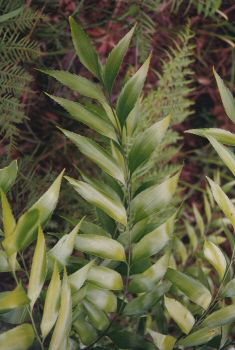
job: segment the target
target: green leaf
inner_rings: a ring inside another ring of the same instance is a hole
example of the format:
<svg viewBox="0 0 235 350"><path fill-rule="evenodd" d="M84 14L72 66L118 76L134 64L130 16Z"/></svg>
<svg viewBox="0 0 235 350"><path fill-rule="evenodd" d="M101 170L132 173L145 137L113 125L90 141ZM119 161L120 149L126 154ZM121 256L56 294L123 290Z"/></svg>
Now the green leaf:
<svg viewBox="0 0 235 350"><path fill-rule="evenodd" d="M4 292L0 293L0 311L8 311L21 306L26 305L30 302L30 301L26 294L22 285L18 285L13 291L9 292Z"/></svg>
<svg viewBox="0 0 235 350"><path fill-rule="evenodd" d="M71 327L72 317L72 303L70 286L69 285L66 270L64 270L64 274L61 291L61 300L58 318L54 329L49 348L49 350L57 350L61 349L61 347L67 339L68 338Z"/></svg>
<svg viewBox="0 0 235 350"><path fill-rule="evenodd" d="M17 162L18 161L14 160L8 166L1 169L0 170L0 187L5 193L9 191L13 185L16 179L18 168Z"/></svg>
<svg viewBox="0 0 235 350"><path fill-rule="evenodd" d="M145 258L153 255L158 253L169 241L173 232L175 219L177 213L176 211L166 222L159 226L151 232L147 234L134 246L133 251L133 260L137 260Z"/></svg>
<svg viewBox="0 0 235 350"><path fill-rule="evenodd" d="M173 269L170 268L169 267L165 276L172 284L178 288L192 301L206 310L208 307L212 299L212 297L209 291L206 287L196 280L194 278L190 277L183 273Z"/></svg>
<svg viewBox="0 0 235 350"><path fill-rule="evenodd" d="M217 140L218 141L224 144L235 146L235 135L229 131L217 128L206 128L204 129L191 129L186 131L187 133L191 133L199 136L206 137L210 136Z"/></svg>
<svg viewBox="0 0 235 350"><path fill-rule="evenodd" d="M109 324L109 320L105 312L98 308L91 302L87 300L84 300L82 303L87 313L89 319L91 323L97 330L102 331L103 331L107 328Z"/></svg>
<svg viewBox="0 0 235 350"><path fill-rule="evenodd" d="M0 250L0 272L11 272L12 270L12 266L9 261L9 259L6 253L2 250ZM14 269L15 270L21 270L21 268L17 261ZM10 258L11 260L11 257Z"/></svg>
<svg viewBox="0 0 235 350"><path fill-rule="evenodd" d="M213 196L215 200L220 208L224 213L226 217L230 220L235 230L235 209L233 204L228 197L223 191L221 187L212 180L211 179L207 177L207 179L210 185Z"/></svg>
<svg viewBox="0 0 235 350"><path fill-rule="evenodd" d="M43 314L41 324L40 326L43 338L45 339L45 338L48 334L54 325L58 316L59 309L59 305L61 289L61 284L59 272L57 263L55 260L54 267L52 277L49 285L47 290L45 302L43 310Z"/></svg>
<svg viewBox="0 0 235 350"><path fill-rule="evenodd" d="M147 293L142 294L136 298L132 299L126 306L123 312L125 315L134 316L146 314L153 306L159 302L164 294L167 293L171 286L171 284L167 281L166 281L152 289L152 291Z"/></svg>
<svg viewBox="0 0 235 350"><path fill-rule="evenodd" d="M21 216L17 223L16 227L14 231L11 235L4 239L2 243L8 255L10 256L16 252L24 250L36 237L36 231L38 227L39 221L39 211L36 209L32 209Z"/></svg>
<svg viewBox="0 0 235 350"><path fill-rule="evenodd" d="M230 170L233 174L234 176L235 174L235 158L232 152L227 148L220 143L214 138L210 136L207 137L211 144L214 148L218 154L219 156L225 164Z"/></svg>
<svg viewBox="0 0 235 350"><path fill-rule="evenodd" d="M204 201L204 206L207 219L207 223L210 224L212 218L212 214L211 207L206 195L204 193L203 197Z"/></svg>
<svg viewBox="0 0 235 350"><path fill-rule="evenodd" d="M35 302L39 296L47 275L47 269L46 248L45 239L41 227L39 227L38 234L38 238L36 248L33 257L31 271L29 279L28 292L28 296L31 301L30 304L32 310L33 307Z"/></svg>
<svg viewBox="0 0 235 350"><path fill-rule="evenodd" d="M96 305L98 309L100 309L106 312L107 313L111 312L115 312L117 308L117 299L113 292L99 288L89 283L87 286L86 292L86 299L91 302L92 302Z"/></svg>
<svg viewBox="0 0 235 350"><path fill-rule="evenodd" d="M229 306L226 306L223 308L214 312L207 317L203 322L203 326L209 327L210 328L219 327L228 323L232 323L235 319L235 305L233 304Z"/></svg>
<svg viewBox="0 0 235 350"><path fill-rule="evenodd" d="M124 248L123 247L120 243L113 239L106 237L93 234L81 234L76 237L75 245L78 250L92 254L101 257L105 259L109 259L119 261L124 261L126 260Z"/></svg>
<svg viewBox="0 0 235 350"><path fill-rule="evenodd" d="M235 278L234 278L228 282L224 288L222 294L225 297L234 297L235 295Z"/></svg>
<svg viewBox="0 0 235 350"><path fill-rule="evenodd" d="M195 332L182 339L179 340L178 344L183 346L186 347L196 346L208 343L208 342L221 333L221 329L219 328L209 329L211 328L202 328Z"/></svg>
<svg viewBox="0 0 235 350"><path fill-rule="evenodd" d="M134 75L134 76L130 78L124 86L119 96L117 103L117 113L121 126L124 126L126 120L129 114L134 107L141 93L147 74L149 66L151 56L149 56L147 60L145 62Z"/></svg>
<svg viewBox="0 0 235 350"><path fill-rule="evenodd" d="M115 330L108 334L109 337L114 343L118 349L145 350L154 350L155 348L152 343L144 339L144 336L135 332L128 331L123 329L121 330Z"/></svg>
<svg viewBox="0 0 235 350"><path fill-rule="evenodd" d="M74 17L69 17L69 19L71 31L73 43L75 50L82 64L91 72L96 76L99 78L101 74L100 73L100 66L98 56L96 51L91 42L89 38L82 28L73 18Z"/></svg>
<svg viewBox="0 0 235 350"><path fill-rule="evenodd" d="M21 325L16 327L6 332L0 334L0 348L6 350L26 350L28 349L32 346L35 336L33 328L30 324L23 324Z"/></svg>
<svg viewBox="0 0 235 350"><path fill-rule="evenodd" d="M42 195L39 199L29 210L36 209L39 211L40 215L40 223L41 225L47 221L53 212L56 206L58 201L61 183L64 171L64 169L55 180L48 190Z"/></svg>
<svg viewBox="0 0 235 350"><path fill-rule="evenodd" d="M164 254L159 260L144 272L140 274L135 275L132 280L129 286L129 290L134 293L139 293L149 291L151 291L155 284L163 278L167 270L169 262L169 253Z"/></svg>
<svg viewBox="0 0 235 350"><path fill-rule="evenodd" d="M114 290L122 290L123 288L123 283L122 278L120 274L114 270L111 269L104 266L92 266L88 274L88 281L89 281L98 286L105 289Z"/></svg>
<svg viewBox="0 0 235 350"><path fill-rule="evenodd" d="M68 261L68 259L72 253L74 248L75 244L76 237L80 229L81 221L80 221L69 234L64 235L57 243L48 253L48 256L54 260L54 259L58 262L63 266L67 265Z"/></svg>
<svg viewBox="0 0 235 350"><path fill-rule="evenodd" d="M83 267L69 276L69 282L71 286L77 290L78 290L82 287L84 283L87 279L89 272L89 271L94 264L95 260L93 260L87 264Z"/></svg>
<svg viewBox="0 0 235 350"><path fill-rule="evenodd" d="M171 350L173 349L177 339L169 335L165 335L158 332L156 332L150 329L147 329L147 331L151 336L155 344L159 350Z"/></svg>
<svg viewBox="0 0 235 350"><path fill-rule="evenodd" d="M82 320L79 319L74 322L73 321L73 326L81 339L82 343L87 346L88 346L94 342L98 337L98 335L96 329L88 322L84 319L85 320Z"/></svg>
<svg viewBox="0 0 235 350"><path fill-rule="evenodd" d="M5 194L2 190L0 190L1 192L2 210L2 218L3 224L4 236L6 237L10 236L13 232L16 226L16 222L12 212L12 210Z"/></svg>
<svg viewBox="0 0 235 350"><path fill-rule="evenodd" d="M48 96L63 107L73 118L74 119L86 125L100 134L106 137L110 138L114 140L117 140L116 134L114 129L112 125L104 119L98 116L98 115L91 112L79 103L66 99L48 94L47 93Z"/></svg>
<svg viewBox="0 0 235 350"><path fill-rule="evenodd" d="M173 176L160 184L154 185L148 188L140 193L133 199L131 203L131 207L134 217L135 221L138 221L148 216L161 209L165 206L170 203L174 195L176 190L179 177L181 170Z"/></svg>
<svg viewBox="0 0 235 350"><path fill-rule="evenodd" d="M65 177L78 193L86 200L91 204L101 209L108 215L117 221L126 226L127 220L126 211L121 201L116 200L105 193L97 190L97 189L82 181L78 181L66 176Z"/></svg>
<svg viewBox="0 0 235 350"><path fill-rule="evenodd" d="M118 165L115 159L105 150L96 143L88 138L66 130L60 129L65 135L67 137L76 145L83 154L99 166L105 172L121 182L125 183L124 175L122 171Z"/></svg>
<svg viewBox="0 0 235 350"><path fill-rule="evenodd" d="M121 64L129 46L132 37L135 29L135 25L121 40L111 52L104 67L103 79L104 81L105 86L111 95L113 85L117 75L120 69Z"/></svg>
<svg viewBox="0 0 235 350"><path fill-rule="evenodd" d="M193 316L189 310L179 302L176 300L165 296L164 299L166 308L169 314L174 320L178 325L184 333L188 334L192 328L195 322L195 320Z"/></svg>
<svg viewBox="0 0 235 350"><path fill-rule="evenodd" d="M216 80L217 84L220 94L223 105L227 115L235 124L235 105L233 96L229 89L226 87L223 81L214 69L213 70Z"/></svg>
<svg viewBox="0 0 235 350"><path fill-rule="evenodd" d="M102 90L98 84L94 83L87 79L81 76L65 71L59 70L55 70L39 69L40 72L47 74L56 79L64 85L84 96L94 99L95 99L102 102L106 100Z"/></svg>
<svg viewBox="0 0 235 350"><path fill-rule="evenodd" d="M202 237L203 237L205 229L205 227L203 219L200 213L195 204L193 204L193 210L197 225L200 231Z"/></svg>
<svg viewBox="0 0 235 350"><path fill-rule="evenodd" d="M169 125L170 121L170 117L169 116L157 122L147 129L140 135L138 135L130 151L128 159L129 161L129 167L132 174L139 166L143 164L150 159L150 157L157 147L161 142Z"/></svg>
<svg viewBox="0 0 235 350"><path fill-rule="evenodd" d="M209 262L216 270L221 280L223 279L226 269L226 260L221 250L212 242L208 240L205 240L204 246L203 249L204 255L205 257Z"/></svg>

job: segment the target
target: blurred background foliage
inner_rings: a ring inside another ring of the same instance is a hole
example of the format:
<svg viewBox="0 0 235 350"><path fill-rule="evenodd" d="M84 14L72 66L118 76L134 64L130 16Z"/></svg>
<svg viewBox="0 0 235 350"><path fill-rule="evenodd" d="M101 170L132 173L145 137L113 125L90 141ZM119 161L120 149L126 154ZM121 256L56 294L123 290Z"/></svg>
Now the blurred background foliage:
<svg viewBox="0 0 235 350"><path fill-rule="evenodd" d="M38 196L45 191L52 179L62 168L66 168L66 173L76 177L79 168L91 174L96 173L96 169L78 153L75 148L55 129L57 124L70 130L78 131L77 123L68 118L64 110L49 100L43 91L49 91L53 94L76 100L79 96L35 69L43 67L64 70L84 75L88 74L82 67L73 50L68 21L68 17L72 15L81 22L95 43L100 56L104 59L113 47L137 21L137 30L126 60L126 65L131 65L130 69L119 72L124 81L137 69L137 62L142 62L152 50L151 69L145 87L145 91L140 108L140 113L144 127L168 114L172 114L172 127L165 138L163 154L161 149L155 159L156 167L152 173L145 169L143 175L148 176L150 181L157 173L160 181L171 168L172 174L182 159L185 164L181 181L192 221L194 217L190 210L190 202L198 202L198 208L203 211L203 193L205 186L205 177L218 167L218 160L205 140L183 133L187 128L222 127L234 131L223 110L212 72L212 65L219 72L231 90L234 91L235 69L235 25L235 5L233 0L83 0L0 0L0 30L1 34L0 55L0 126L1 138L0 151L2 168L9 160L18 158L20 167L20 174L11 198L17 216L33 203ZM60 222L59 215L78 219L88 209L81 203L79 204L73 191L65 185L60 198L57 222ZM79 124L79 133L91 136L89 131L84 125ZM222 181L229 182L231 177L223 171Z"/></svg>

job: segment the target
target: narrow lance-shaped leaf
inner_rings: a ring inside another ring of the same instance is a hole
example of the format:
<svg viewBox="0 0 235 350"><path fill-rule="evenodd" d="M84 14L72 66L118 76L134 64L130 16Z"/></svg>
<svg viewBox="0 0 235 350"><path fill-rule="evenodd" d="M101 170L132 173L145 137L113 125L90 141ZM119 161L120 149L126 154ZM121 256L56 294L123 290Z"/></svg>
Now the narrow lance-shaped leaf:
<svg viewBox="0 0 235 350"><path fill-rule="evenodd" d="M150 159L150 157L160 143L163 138L168 127L170 122L170 118L169 116L154 124L146 130L139 136L136 139L130 151L129 156L129 163L130 171L133 172L141 165Z"/></svg>
<svg viewBox="0 0 235 350"><path fill-rule="evenodd" d="M45 340L45 338L48 334L54 325L56 321L58 315L59 309L59 304L61 288L61 284L59 272L57 263L55 260L53 272L50 283L47 290L45 302L43 310L43 314L41 323L40 328L41 328L42 336Z"/></svg>
<svg viewBox="0 0 235 350"><path fill-rule="evenodd" d="M150 329L147 330L147 331L151 336L155 344L159 350L171 350L173 349L177 339L169 335L165 335L158 332L156 332Z"/></svg>
<svg viewBox="0 0 235 350"><path fill-rule="evenodd" d="M186 307L176 300L165 296L164 298L165 302L165 305L168 312L184 333L188 334L192 328L195 322L195 320L193 316L189 310Z"/></svg>
<svg viewBox="0 0 235 350"><path fill-rule="evenodd" d="M122 171L118 165L115 159L105 150L100 146L93 141L88 138L66 130L62 129L61 130L65 135L67 137L76 145L83 154L99 166L103 170L110 175L123 183L125 183L124 175Z"/></svg>
<svg viewBox="0 0 235 350"><path fill-rule="evenodd" d="M6 250L7 254L10 256L16 252L24 250L36 237L36 231L38 227L39 221L39 211L36 209L34 209L29 211L22 215L18 221L15 229L13 233L9 236L4 239L2 244Z"/></svg>
<svg viewBox="0 0 235 350"><path fill-rule="evenodd" d="M167 272L165 276L165 277L184 293L189 299L206 310L208 307L211 301L212 297L208 289L198 281L191 277L185 274L174 269L168 268Z"/></svg>
<svg viewBox="0 0 235 350"><path fill-rule="evenodd" d="M64 172L64 169L55 180L49 188L29 210L36 209L39 211L40 215L40 223L41 225L46 222L53 212L56 206L58 201L61 183Z"/></svg>
<svg viewBox="0 0 235 350"><path fill-rule="evenodd" d="M8 192L13 185L15 181L17 175L18 169L17 161L15 160L14 160L7 166L1 169L0 170L0 187L5 193Z"/></svg>
<svg viewBox="0 0 235 350"><path fill-rule="evenodd" d="M222 211L223 211L225 215L231 222L235 230L235 209L233 204L228 197L223 191L219 185L214 182L214 181L207 177L207 179L210 185L212 192L214 198L217 203Z"/></svg>
<svg viewBox="0 0 235 350"><path fill-rule="evenodd" d="M80 25L71 17L69 17L69 19L71 31L73 43L75 50L82 64L90 71L96 76L99 78L100 76L100 65L98 55L89 38Z"/></svg>
<svg viewBox="0 0 235 350"><path fill-rule="evenodd" d="M188 236L189 236L190 242L194 251L197 249L198 241L196 233L192 225L191 225L186 221L185 220L185 225Z"/></svg>
<svg viewBox="0 0 235 350"><path fill-rule="evenodd" d="M58 318L56 322L55 329L54 329L49 348L49 350L59 350L60 348L68 338L71 326L72 316L72 305L71 292L66 271L67 270L64 270L64 274L61 291L61 300Z"/></svg>
<svg viewBox="0 0 235 350"><path fill-rule="evenodd" d="M30 324L23 324L21 325L16 327L8 331L4 332L0 334L0 348L6 350L29 350L32 345L34 341L35 335L33 328Z"/></svg>
<svg viewBox="0 0 235 350"><path fill-rule="evenodd" d="M136 260L145 258L149 256L151 256L158 253L169 241L173 232L175 218L177 213L174 213L167 221L155 229L151 232L147 234L134 246L133 251L133 260Z"/></svg>
<svg viewBox="0 0 235 350"><path fill-rule="evenodd" d="M235 104L233 96L229 89L226 87L223 81L214 69L213 70L216 80L217 84L220 94L223 105L227 115L235 124Z"/></svg>
<svg viewBox="0 0 235 350"><path fill-rule="evenodd" d="M8 292L4 292L0 293L0 311L7 311L25 305L27 305L29 302L30 301L26 294L22 285L18 285L13 291Z"/></svg>
<svg viewBox="0 0 235 350"><path fill-rule="evenodd" d="M165 205L169 204L176 190L178 181L180 175L180 171L173 176L162 183L157 185L154 185L145 190L140 193L132 200L131 207L134 215L135 221L138 221L160 209Z"/></svg>
<svg viewBox="0 0 235 350"><path fill-rule="evenodd" d="M211 328L213 329L207 328L202 328L195 332L194 332L183 339L180 339L178 343L180 345L187 347L197 346L208 343L211 340L216 336L222 333L220 328Z"/></svg>
<svg viewBox="0 0 235 350"><path fill-rule="evenodd" d="M75 245L78 250L99 256L103 258L108 259L119 261L124 261L126 260L124 248L123 247L120 243L113 239L106 237L93 234L81 234L76 237Z"/></svg>
<svg viewBox="0 0 235 350"><path fill-rule="evenodd" d="M78 193L86 200L91 204L101 209L108 215L125 226L127 222L127 218L126 211L121 201L116 200L103 192L98 190L90 185L82 181L78 181L66 176L65 177Z"/></svg>
<svg viewBox="0 0 235 350"><path fill-rule="evenodd" d="M145 62L140 68L134 75L132 78L130 78L124 86L119 96L117 103L117 113L121 126L124 126L126 120L129 114L134 107L139 97L143 87L147 74L149 66L149 64L151 56L149 56L147 60Z"/></svg>
<svg viewBox="0 0 235 350"><path fill-rule="evenodd" d="M203 129L191 129L186 131L187 133L191 133L199 136L206 137L210 136L222 143L228 145L235 146L235 135L229 131L217 128L207 128Z"/></svg>
<svg viewBox="0 0 235 350"><path fill-rule="evenodd" d="M210 136L207 137L211 144L214 148L218 154L219 156L234 175L235 175L235 158L232 152L227 148L220 143L214 138Z"/></svg>
<svg viewBox="0 0 235 350"><path fill-rule="evenodd" d="M103 79L106 87L110 94L111 94L113 85L116 77L120 69L121 64L128 48L135 29L135 27L133 27L121 40L114 48L111 52L104 67Z"/></svg>
<svg viewBox="0 0 235 350"><path fill-rule="evenodd" d="M223 290L222 295L226 297L234 297L235 295L235 278L233 278L233 279L229 281L226 285Z"/></svg>
<svg viewBox="0 0 235 350"><path fill-rule="evenodd" d="M94 342L98 337L98 335L96 329L88 322L84 319L77 319L74 323L73 321L73 326L76 331L81 339L82 343L87 346L88 346Z"/></svg>
<svg viewBox="0 0 235 350"><path fill-rule="evenodd" d="M193 210L197 225L200 231L202 237L204 235L205 227L203 219L200 213L195 204L193 204Z"/></svg>
<svg viewBox="0 0 235 350"><path fill-rule="evenodd" d="M83 123L89 127L102 135L106 137L108 137L114 140L118 140L114 129L111 123L91 112L86 108L79 103L66 99L48 94L47 94L49 97L59 104L76 120Z"/></svg>
<svg viewBox="0 0 235 350"><path fill-rule="evenodd" d="M63 84L64 85L84 96L101 101L105 101L105 97L102 90L98 84L92 82L84 77L65 71L59 70L53 70L42 69L38 70L53 77Z"/></svg>
<svg viewBox="0 0 235 350"><path fill-rule="evenodd" d="M123 283L121 275L116 271L112 269L108 268L104 266L92 266L89 271L88 276L88 281L89 281L98 286L105 289L116 290L122 290L123 288Z"/></svg>
<svg viewBox="0 0 235 350"><path fill-rule="evenodd" d="M83 306L84 306L87 313L89 319L91 323L97 330L101 331L106 330L109 324L109 320L105 312L98 308L91 302L87 300L84 300L83 302Z"/></svg>
<svg viewBox="0 0 235 350"><path fill-rule="evenodd" d="M232 323L235 319L235 306L233 303L232 305L223 307L223 308L214 312L207 317L206 318L203 322L203 326L209 327L210 328L219 327L228 323Z"/></svg>
<svg viewBox="0 0 235 350"><path fill-rule="evenodd" d="M208 225L211 221L212 217L211 207L206 195L204 193L203 197L204 201L204 206L206 214L207 220Z"/></svg>
<svg viewBox="0 0 235 350"><path fill-rule="evenodd" d="M81 268L77 271L71 274L68 279L71 286L77 290L79 290L87 279L90 268L92 267L95 261L96 260L93 260L87 264L83 267Z"/></svg>
<svg viewBox="0 0 235 350"><path fill-rule="evenodd" d="M208 240L205 240L204 246L203 248L204 254L206 258L210 263L216 270L221 280L223 279L226 269L226 260L221 250L212 242Z"/></svg>
<svg viewBox="0 0 235 350"><path fill-rule="evenodd" d="M94 284L87 284L86 295L86 299L91 302L93 302L97 307L98 308L106 312L106 313L111 312L115 312L117 308L117 299L114 293L110 291L102 289L93 285Z"/></svg>
<svg viewBox="0 0 235 350"><path fill-rule="evenodd" d="M38 234L38 238L37 243L32 262L31 272L30 275L28 289L28 296L31 300L30 305L32 309L33 307L35 302L40 294L42 288L46 278L47 270L46 248L45 239L41 227L39 227Z"/></svg>

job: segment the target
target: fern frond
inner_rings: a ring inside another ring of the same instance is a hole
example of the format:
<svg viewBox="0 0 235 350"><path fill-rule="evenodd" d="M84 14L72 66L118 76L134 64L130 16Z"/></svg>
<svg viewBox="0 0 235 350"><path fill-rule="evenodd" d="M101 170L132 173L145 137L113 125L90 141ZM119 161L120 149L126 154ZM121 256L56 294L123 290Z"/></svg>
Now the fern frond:
<svg viewBox="0 0 235 350"><path fill-rule="evenodd" d="M211 16L213 16L220 8L222 4L222 0L191 0L187 1L183 0L172 0L171 6L171 10L176 13L184 6L185 8L184 13L186 14L192 6L193 7L194 7L199 15L202 15L206 17Z"/></svg>

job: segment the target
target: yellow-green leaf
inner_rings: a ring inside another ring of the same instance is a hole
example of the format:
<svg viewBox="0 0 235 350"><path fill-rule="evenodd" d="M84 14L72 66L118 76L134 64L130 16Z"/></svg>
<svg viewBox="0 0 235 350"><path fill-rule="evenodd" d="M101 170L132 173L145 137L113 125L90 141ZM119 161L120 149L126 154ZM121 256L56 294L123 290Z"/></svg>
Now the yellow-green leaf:
<svg viewBox="0 0 235 350"><path fill-rule="evenodd" d="M234 297L235 295L235 278L233 278L233 279L229 281L226 285L223 290L223 296L228 297Z"/></svg>
<svg viewBox="0 0 235 350"><path fill-rule="evenodd" d="M193 210L197 225L200 231L202 237L204 235L205 227L203 219L200 213L195 204L193 204Z"/></svg>
<svg viewBox="0 0 235 350"><path fill-rule="evenodd" d="M188 334L192 328L195 322L195 320L193 316L189 310L186 307L176 300L172 298L169 298L165 296L164 299L166 308L169 314L174 320L184 333Z"/></svg>
<svg viewBox="0 0 235 350"><path fill-rule="evenodd" d="M16 226L16 222L12 212L12 210L5 194L1 189L2 210L2 216L3 224L4 236L7 237L11 235L9 234L12 234Z"/></svg>
<svg viewBox="0 0 235 350"><path fill-rule="evenodd" d="M27 350L32 346L35 336L33 328L30 324L23 324L21 325L16 327L10 330L0 334L0 348L3 350Z"/></svg>
<svg viewBox="0 0 235 350"><path fill-rule="evenodd" d="M206 318L203 322L203 326L209 327L210 328L219 327L228 323L232 323L235 319L235 306L233 303L232 305L223 307L223 308L214 312L207 317Z"/></svg>
<svg viewBox="0 0 235 350"><path fill-rule="evenodd" d="M61 289L61 284L59 272L57 264L55 260L54 267L52 277L49 285L47 290L45 302L43 310L43 314L41 324L40 326L43 338L45 338L48 334L54 325L58 316L59 309L59 305Z"/></svg>
<svg viewBox="0 0 235 350"><path fill-rule="evenodd" d="M104 266L92 266L88 274L88 281L89 281L100 287L105 289L116 290L122 290L123 288L123 283L121 275L116 271L111 269Z"/></svg>
<svg viewBox="0 0 235 350"><path fill-rule="evenodd" d="M86 297L89 301L94 303L97 307L98 308L106 312L107 313L111 312L115 312L117 308L117 299L113 292L109 291L110 290L105 290L95 286L89 283L87 286L86 293Z"/></svg>
<svg viewBox="0 0 235 350"><path fill-rule="evenodd" d="M211 144L218 154L219 156L225 164L230 170L233 174L234 176L235 174L235 158L232 152L226 147L220 143L214 138L210 136L207 137Z"/></svg>
<svg viewBox="0 0 235 350"><path fill-rule="evenodd" d="M221 280L223 279L226 269L226 260L222 252L219 247L215 246L217 245L215 244L209 240L205 240L204 246L203 249L204 255L205 257L209 262L216 270Z"/></svg>
<svg viewBox="0 0 235 350"><path fill-rule="evenodd" d="M12 291L8 292L4 292L0 293L0 311L6 311L11 310L18 307L25 305L27 305L30 301L22 286L23 285L19 285Z"/></svg>
<svg viewBox="0 0 235 350"><path fill-rule="evenodd" d="M196 346L208 343L211 340L216 336L222 333L220 328L209 329L211 328L202 328L195 332L182 339L179 340L178 344L183 346L185 347L189 347Z"/></svg>
<svg viewBox="0 0 235 350"><path fill-rule="evenodd" d="M105 312L100 309L95 305L91 302L87 300L85 300L82 302L87 314L89 319L91 323L96 329L100 331L104 331L108 326L109 324L109 320Z"/></svg>
<svg viewBox="0 0 235 350"><path fill-rule="evenodd" d="M226 130L217 128L206 128L204 129L191 129L186 131L187 133L191 133L199 136L206 137L211 136L221 143L233 146L235 146L235 135L232 133Z"/></svg>
<svg viewBox="0 0 235 350"><path fill-rule="evenodd" d="M0 170L0 187L5 193L8 192L13 185L16 179L18 168L17 162L18 161L14 160L7 166L1 169Z"/></svg>
<svg viewBox="0 0 235 350"><path fill-rule="evenodd" d="M82 287L88 276L89 272L95 261L96 260L93 260L87 264L83 267L81 268L77 271L73 273L68 277L70 285L77 290L78 290Z"/></svg>
<svg viewBox="0 0 235 350"><path fill-rule="evenodd" d="M191 225L186 221L185 220L185 225L187 233L189 237L191 245L192 245L193 251L195 251L196 250L198 245L198 241L196 233L192 225Z"/></svg>
<svg viewBox="0 0 235 350"><path fill-rule="evenodd" d="M79 319L74 322L73 321L73 326L81 339L82 343L87 346L88 346L94 342L98 337L98 335L96 329L88 322L84 319L85 320L82 320Z"/></svg>
<svg viewBox="0 0 235 350"><path fill-rule="evenodd" d="M151 336L155 345L156 345L159 350L171 350L173 349L177 339L169 335L165 335L158 332L154 331L150 329L147 329L147 331Z"/></svg>
<svg viewBox="0 0 235 350"><path fill-rule="evenodd" d="M36 248L33 257L31 271L29 280L28 291L27 293L30 300L31 300L30 305L32 309L33 307L35 302L39 296L44 283L46 278L47 270L46 247L44 235L42 230L40 226L38 232L38 238Z"/></svg>

